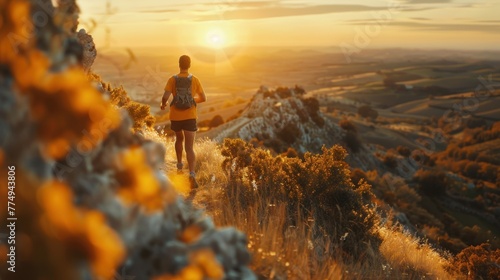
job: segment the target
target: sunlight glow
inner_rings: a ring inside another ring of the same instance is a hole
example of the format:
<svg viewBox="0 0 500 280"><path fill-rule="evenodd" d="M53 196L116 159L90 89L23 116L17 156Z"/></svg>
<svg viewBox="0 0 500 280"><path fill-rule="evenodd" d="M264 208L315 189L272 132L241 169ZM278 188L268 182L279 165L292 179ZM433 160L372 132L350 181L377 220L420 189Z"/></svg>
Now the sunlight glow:
<svg viewBox="0 0 500 280"><path fill-rule="evenodd" d="M212 30L207 33L206 40L207 44L211 47L216 49L220 49L225 47L226 45L225 35L222 31L218 30Z"/></svg>

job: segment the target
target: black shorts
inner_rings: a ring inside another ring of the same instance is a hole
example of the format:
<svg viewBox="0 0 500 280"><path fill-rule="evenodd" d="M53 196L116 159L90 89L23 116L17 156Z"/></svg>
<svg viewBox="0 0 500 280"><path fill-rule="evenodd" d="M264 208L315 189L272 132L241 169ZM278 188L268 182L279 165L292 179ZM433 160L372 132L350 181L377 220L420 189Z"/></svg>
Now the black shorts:
<svg viewBox="0 0 500 280"><path fill-rule="evenodd" d="M195 132L199 129L197 127L197 123L196 119L187 119L189 120L175 121L171 121L171 129L176 132L178 132L182 130L188 131Z"/></svg>

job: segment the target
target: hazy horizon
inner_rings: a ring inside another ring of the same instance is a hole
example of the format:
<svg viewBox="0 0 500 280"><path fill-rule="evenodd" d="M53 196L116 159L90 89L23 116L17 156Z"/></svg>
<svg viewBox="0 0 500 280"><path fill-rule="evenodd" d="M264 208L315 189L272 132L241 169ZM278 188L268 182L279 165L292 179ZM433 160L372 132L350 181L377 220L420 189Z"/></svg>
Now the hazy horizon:
<svg viewBox="0 0 500 280"><path fill-rule="evenodd" d="M90 29L99 48L105 46L138 48L174 46L179 47L197 46L218 49L228 47L283 46L328 47L343 52L356 52L373 48L446 49L459 50L500 50L500 21L496 15L500 8L500 4L492 0L477 1L473 4L460 0L411 0L389 1L338 0L333 2L321 0L307 1L245 1L241 0L223 1L213 1L191 0L181 4L155 0L146 0L139 2L127 2L115 0L105 2L94 0L79 3L81 10L81 28Z"/></svg>

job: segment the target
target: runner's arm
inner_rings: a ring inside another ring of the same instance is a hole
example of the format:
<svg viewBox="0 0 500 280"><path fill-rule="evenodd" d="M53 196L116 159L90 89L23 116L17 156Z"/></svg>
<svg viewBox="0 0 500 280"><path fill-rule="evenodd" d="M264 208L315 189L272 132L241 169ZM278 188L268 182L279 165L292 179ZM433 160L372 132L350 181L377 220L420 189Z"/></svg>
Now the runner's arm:
<svg viewBox="0 0 500 280"><path fill-rule="evenodd" d="M161 103L161 109L163 110L166 106L168 102L169 97L170 99L171 92L169 91L164 91L164 92Z"/></svg>
<svg viewBox="0 0 500 280"><path fill-rule="evenodd" d="M202 92L197 94L194 98L196 103L201 103L206 101L206 96L204 92L202 90Z"/></svg>
<svg viewBox="0 0 500 280"><path fill-rule="evenodd" d="M204 92L204 90L199 79L195 78L194 83L195 81L194 88L196 93L193 97L196 103L199 103L206 102L206 96Z"/></svg>

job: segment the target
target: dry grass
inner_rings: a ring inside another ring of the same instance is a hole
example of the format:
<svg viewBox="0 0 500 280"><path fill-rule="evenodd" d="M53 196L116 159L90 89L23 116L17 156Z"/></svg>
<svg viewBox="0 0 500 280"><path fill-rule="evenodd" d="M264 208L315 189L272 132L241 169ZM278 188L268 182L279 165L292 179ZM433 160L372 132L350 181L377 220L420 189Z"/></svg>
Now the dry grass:
<svg viewBox="0 0 500 280"><path fill-rule="evenodd" d="M246 233L249 239L249 249L253 256L251 267L259 276L265 279L342 279L342 265L329 256L328 246L324 240L320 239L312 240L308 230L309 226L306 221L299 223L297 227L286 227L286 210L284 205L268 204L264 198L259 205L253 205L246 209L242 209L238 206L230 205L228 201L218 200L215 207L221 210L213 217L216 224L220 226L234 226ZM259 207L267 207L264 217L257 215Z"/></svg>
<svg viewBox="0 0 500 280"><path fill-rule="evenodd" d="M434 279L456 279L456 276L452 277L445 269L449 264L448 260L442 256L427 244L409 234L398 227L386 228L388 227L380 227L379 231L382 237L383 241L379 249L384 258L390 263L392 267L398 267L404 270L401 273L409 278L415 278L422 277Z"/></svg>
<svg viewBox="0 0 500 280"><path fill-rule="evenodd" d="M233 226L246 233L249 241L248 246L253 256L251 266L261 279L395 279L455 279L444 268L449 262L429 246L397 227L380 227L379 231L383 241L380 248L369 247L362 262L343 257L343 253L328 244L327 237L311 239L312 222L303 217L294 227L286 226L286 205L273 205L264 197L254 204L244 209L234 201L230 201L223 191L229 180L222 167L223 157L217 144L209 139L196 140L195 148L197 159L196 169L200 189L197 190L193 203L206 208L217 226ZM166 146L166 163L175 161L175 153L171 139L152 137L156 141L160 140Z"/></svg>
<svg viewBox="0 0 500 280"><path fill-rule="evenodd" d="M249 240L248 246L253 258L251 266L256 273L266 279L342 279L341 265L328 256L326 241L322 240L311 240L308 228L311 224L305 221L299 223L298 227L286 227L285 205L277 205L271 204L264 198L260 199L258 204L243 209L234 202L228 200L224 193L223 188L228 183L227 176L222 167L223 157L220 153L219 146L213 141L206 139L196 141L195 150L197 157L197 162L196 166L198 181L201 187L196 196L195 203L206 207L217 226L233 226L246 233ZM267 209L264 216L258 217L259 209Z"/></svg>

